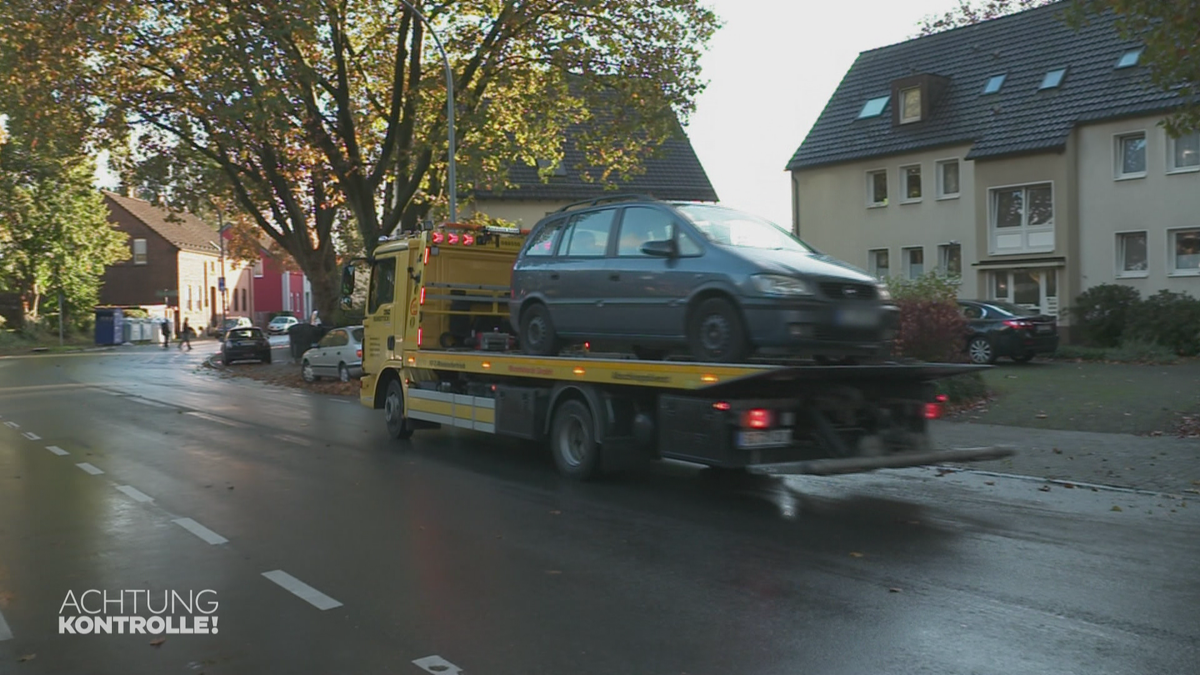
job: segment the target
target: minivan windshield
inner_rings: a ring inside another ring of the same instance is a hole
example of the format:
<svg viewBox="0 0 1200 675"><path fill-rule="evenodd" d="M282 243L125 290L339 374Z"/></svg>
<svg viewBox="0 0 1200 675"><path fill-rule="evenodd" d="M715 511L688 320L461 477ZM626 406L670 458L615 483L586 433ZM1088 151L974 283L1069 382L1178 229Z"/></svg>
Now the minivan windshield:
<svg viewBox="0 0 1200 675"><path fill-rule="evenodd" d="M700 232L711 241L718 244L730 246L764 249L787 250L813 254L813 250L781 227L765 219L747 213L724 207L698 204L676 204L676 208L687 216Z"/></svg>

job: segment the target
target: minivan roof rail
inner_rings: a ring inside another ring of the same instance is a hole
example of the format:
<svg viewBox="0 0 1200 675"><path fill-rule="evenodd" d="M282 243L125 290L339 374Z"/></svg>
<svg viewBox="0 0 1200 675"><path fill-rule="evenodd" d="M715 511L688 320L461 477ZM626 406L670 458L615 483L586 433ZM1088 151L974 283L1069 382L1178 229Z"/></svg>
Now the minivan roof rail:
<svg viewBox="0 0 1200 675"><path fill-rule="evenodd" d="M658 201L653 197L648 195L631 193L627 193L601 197L589 200L580 201L568 204L555 211L555 213L561 213L576 208L581 208L599 205L603 203L623 201Z"/></svg>

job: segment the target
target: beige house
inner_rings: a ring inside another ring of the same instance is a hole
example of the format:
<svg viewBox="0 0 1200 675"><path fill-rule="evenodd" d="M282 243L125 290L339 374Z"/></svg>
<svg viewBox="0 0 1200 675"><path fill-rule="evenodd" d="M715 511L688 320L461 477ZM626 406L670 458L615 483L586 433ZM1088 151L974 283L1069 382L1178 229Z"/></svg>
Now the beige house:
<svg viewBox="0 0 1200 675"><path fill-rule="evenodd" d="M1163 289L1200 293L1200 133L1171 138L1159 123L1177 103L1174 94L1153 88L1140 62L1141 46L1118 36L1109 17L1098 18L1078 33L1061 22L1061 3L867 52L860 55L791 161L794 229L813 245L879 275L915 276L934 269L961 277L960 297L1006 300L1058 316L1069 327L1068 304L1084 290L1101 283L1127 283L1147 295Z"/></svg>

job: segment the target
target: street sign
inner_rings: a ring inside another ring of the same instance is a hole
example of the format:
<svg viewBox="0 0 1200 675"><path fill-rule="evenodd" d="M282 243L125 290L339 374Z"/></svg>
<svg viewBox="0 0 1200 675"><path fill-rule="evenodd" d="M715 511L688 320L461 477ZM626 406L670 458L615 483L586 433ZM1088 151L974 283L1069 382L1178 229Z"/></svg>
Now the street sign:
<svg viewBox="0 0 1200 675"><path fill-rule="evenodd" d="M178 297L178 290L173 290L166 289L162 290L156 291L156 297L163 298L174 298Z"/></svg>
<svg viewBox="0 0 1200 675"><path fill-rule="evenodd" d="M218 290L223 293L226 289L225 282L225 277L220 277L218 280Z"/></svg>

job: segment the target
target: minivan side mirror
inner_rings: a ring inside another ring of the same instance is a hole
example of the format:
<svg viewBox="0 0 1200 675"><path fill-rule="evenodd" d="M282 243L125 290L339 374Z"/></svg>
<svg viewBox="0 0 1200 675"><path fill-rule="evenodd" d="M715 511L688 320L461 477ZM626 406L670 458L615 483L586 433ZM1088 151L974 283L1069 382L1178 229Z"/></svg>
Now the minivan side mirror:
<svg viewBox="0 0 1200 675"><path fill-rule="evenodd" d="M674 239L650 241L643 244L640 251L648 256L672 258L678 255L676 244Z"/></svg>

